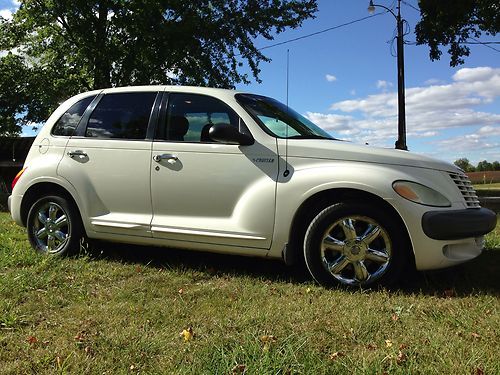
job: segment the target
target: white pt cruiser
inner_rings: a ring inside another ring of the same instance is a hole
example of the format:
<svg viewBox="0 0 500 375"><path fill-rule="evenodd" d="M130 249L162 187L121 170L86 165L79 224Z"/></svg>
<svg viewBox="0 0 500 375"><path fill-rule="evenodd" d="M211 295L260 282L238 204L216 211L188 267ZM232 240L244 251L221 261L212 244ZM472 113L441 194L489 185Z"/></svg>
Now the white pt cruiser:
<svg viewBox="0 0 500 375"><path fill-rule="evenodd" d="M337 140L302 116L275 100L267 97L222 89L162 86L111 88L70 97L53 113L36 138L22 170L13 182L13 190L8 202L12 218L26 228L31 245L39 252L57 255L78 251L82 236L94 239L284 259L287 265L303 261L315 280L324 285L366 286L393 283L409 266L424 270L452 266L480 255L484 243L483 236L496 226L496 214L481 207L469 180L462 171L447 163L402 151L367 147Z"/></svg>

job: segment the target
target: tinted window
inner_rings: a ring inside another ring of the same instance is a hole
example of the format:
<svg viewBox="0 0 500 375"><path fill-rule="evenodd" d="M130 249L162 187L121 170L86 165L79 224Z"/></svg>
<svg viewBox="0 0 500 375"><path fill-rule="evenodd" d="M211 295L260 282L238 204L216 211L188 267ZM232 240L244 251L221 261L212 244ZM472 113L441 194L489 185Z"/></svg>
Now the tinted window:
<svg viewBox="0 0 500 375"><path fill-rule="evenodd" d="M59 136L72 136L78 124L86 109L95 97L96 96L92 96L83 99L77 102L66 111L56 123L52 129L52 134Z"/></svg>
<svg viewBox="0 0 500 375"><path fill-rule="evenodd" d="M90 117L88 123L85 136L89 137L131 139L143 139L145 138L152 107L157 94L156 92L145 92L141 93L126 93L106 94L100 101Z"/></svg>
<svg viewBox="0 0 500 375"><path fill-rule="evenodd" d="M208 131L211 125L219 123L225 123L238 127L239 123L239 117L231 108L221 101L210 96L191 94L170 94L166 119L160 128L157 138L166 140L192 142L213 142L208 136Z"/></svg>

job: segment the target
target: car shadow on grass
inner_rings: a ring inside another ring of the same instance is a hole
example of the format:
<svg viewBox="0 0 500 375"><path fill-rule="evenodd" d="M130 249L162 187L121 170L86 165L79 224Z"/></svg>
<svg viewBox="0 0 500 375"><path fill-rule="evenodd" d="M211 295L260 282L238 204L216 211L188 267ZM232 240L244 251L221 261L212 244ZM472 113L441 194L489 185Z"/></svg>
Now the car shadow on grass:
<svg viewBox="0 0 500 375"><path fill-rule="evenodd" d="M165 248L98 242L91 245L87 252L89 259L115 261L127 264L140 264L148 267L184 270L206 273L207 277L218 276L247 276L273 282L289 282L299 284L313 283L313 279L303 267L289 267L279 260L256 258L249 257ZM440 270L421 272L408 272L396 286L389 288L392 292L407 294L422 294L443 297L453 297L468 296L476 294L500 295L500 248L485 251L477 258L469 262L453 267Z"/></svg>

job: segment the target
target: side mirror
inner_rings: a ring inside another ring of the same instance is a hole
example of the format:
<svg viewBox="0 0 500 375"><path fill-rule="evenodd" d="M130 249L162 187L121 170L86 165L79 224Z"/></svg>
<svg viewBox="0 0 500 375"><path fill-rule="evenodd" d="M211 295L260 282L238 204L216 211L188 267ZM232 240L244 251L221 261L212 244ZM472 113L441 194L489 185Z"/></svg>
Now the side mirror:
<svg viewBox="0 0 500 375"><path fill-rule="evenodd" d="M210 139L218 142L230 144L245 145L251 145L254 143L254 139L250 135L244 134L239 132L237 128L231 125L223 123L219 123L211 126L209 130L209 135Z"/></svg>

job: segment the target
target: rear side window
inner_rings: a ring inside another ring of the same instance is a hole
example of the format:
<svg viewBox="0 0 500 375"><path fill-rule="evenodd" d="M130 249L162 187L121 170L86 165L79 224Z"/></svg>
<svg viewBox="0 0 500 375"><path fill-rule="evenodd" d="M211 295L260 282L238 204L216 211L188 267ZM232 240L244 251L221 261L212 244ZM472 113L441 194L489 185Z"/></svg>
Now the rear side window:
<svg viewBox="0 0 500 375"><path fill-rule="evenodd" d="M70 107L61 117L56 123L52 129L52 134L58 136L72 136L82 117L86 109L95 97L96 96L92 96L83 99L77 102Z"/></svg>
<svg viewBox="0 0 500 375"><path fill-rule="evenodd" d="M129 139L145 139L149 120L157 92L140 92L138 93L126 93L106 94L100 101L91 115L89 119L85 135L87 137Z"/></svg>

